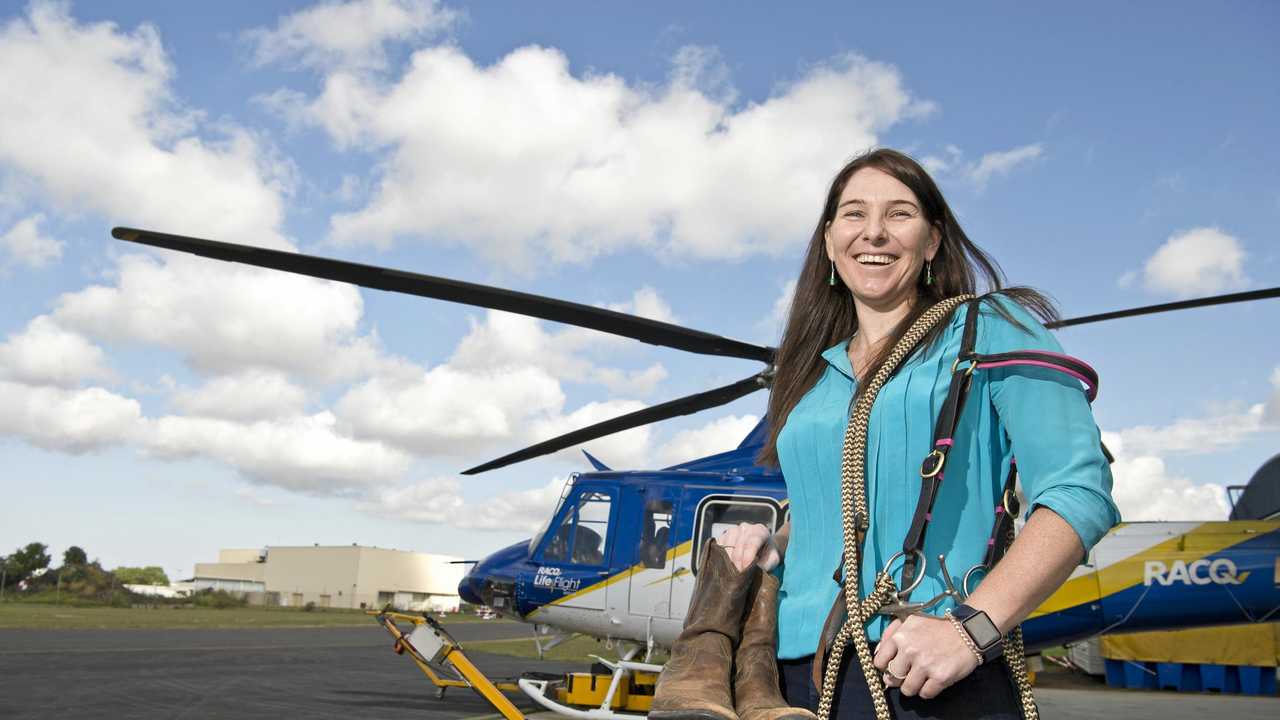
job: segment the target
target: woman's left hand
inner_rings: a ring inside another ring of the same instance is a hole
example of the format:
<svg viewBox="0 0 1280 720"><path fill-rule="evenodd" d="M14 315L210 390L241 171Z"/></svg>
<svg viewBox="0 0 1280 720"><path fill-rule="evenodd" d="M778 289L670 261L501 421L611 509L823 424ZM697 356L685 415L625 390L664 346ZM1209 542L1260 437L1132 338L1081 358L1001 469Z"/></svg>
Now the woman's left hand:
<svg viewBox="0 0 1280 720"><path fill-rule="evenodd" d="M899 687L902 695L931 699L947 687L969 675L980 663L949 620L922 614L910 615L906 620L896 619L886 628L877 646L873 662L874 666L883 672L886 687Z"/></svg>

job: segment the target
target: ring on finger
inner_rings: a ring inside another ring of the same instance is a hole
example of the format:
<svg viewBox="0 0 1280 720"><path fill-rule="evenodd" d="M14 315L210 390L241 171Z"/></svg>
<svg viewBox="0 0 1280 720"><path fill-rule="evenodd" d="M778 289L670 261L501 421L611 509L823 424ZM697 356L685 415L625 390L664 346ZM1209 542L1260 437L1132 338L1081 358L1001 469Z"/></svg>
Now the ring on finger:
<svg viewBox="0 0 1280 720"><path fill-rule="evenodd" d="M902 681L906 679L906 675L900 675L894 672L890 667L886 666L886 671L891 677L897 680Z"/></svg>

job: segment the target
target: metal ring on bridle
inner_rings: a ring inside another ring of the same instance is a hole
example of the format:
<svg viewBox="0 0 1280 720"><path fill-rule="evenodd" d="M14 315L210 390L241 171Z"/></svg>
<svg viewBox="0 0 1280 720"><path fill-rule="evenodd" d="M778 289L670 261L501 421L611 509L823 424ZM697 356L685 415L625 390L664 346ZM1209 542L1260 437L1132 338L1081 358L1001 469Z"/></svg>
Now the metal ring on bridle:
<svg viewBox="0 0 1280 720"><path fill-rule="evenodd" d="M933 449L926 457L925 462L927 463L930 458L936 458L936 464L927 471L922 468L920 476L924 479L933 478L939 474L945 464L946 454L939 449Z"/></svg>
<svg viewBox="0 0 1280 720"><path fill-rule="evenodd" d="M1011 488L1005 491L1002 497L1002 506L1006 514L1011 518L1015 516L1020 508L1020 504L1014 490Z"/></svg>
<svg viewBox="0 0 1280 720"><path fill-rule="evenodd" d="M984 564L976 564L967 571L962 578L961 586L961 590L966 598L972 594L972 592L969 586L971 578L976 571L987 572L991 569Z"/></svg>
<svg viewBox="0 0 1280 720"><path fill-rule="evenodd" d="M927 558L921 550L911 550L910 552L917 557L919 564L918 570L909 587L898 590L899 596L908 595L916 589L922 581L924 577L927 564ZM905 559L905 555L903 551L898 551L885 563L883 572L889 573L894 562L901 557Z"/></svg>
<svg viewBox="0 0 1280 720"><path fill-rule="evenodd" d="M964 360L970 363L966 370L966 375L971 376L974 372L977 366L977 361L974 359L964 359L958 356L957 357L952 364L951 372L954 374L958 369L960 362Z"/></svg>

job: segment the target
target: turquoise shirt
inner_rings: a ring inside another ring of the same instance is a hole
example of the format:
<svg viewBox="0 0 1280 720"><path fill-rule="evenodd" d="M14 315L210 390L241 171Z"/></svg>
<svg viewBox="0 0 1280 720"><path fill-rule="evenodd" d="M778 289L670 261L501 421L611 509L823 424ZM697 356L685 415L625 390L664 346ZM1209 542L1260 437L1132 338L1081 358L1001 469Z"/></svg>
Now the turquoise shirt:
<svg viewBox="0 0 1280 720"><path fill-rule="evenodd" d="M926 574L911 599L930 599L944 589L936 556L945 553L949 572L958 588L965 571L982 560L1003 485L1015 450L1028 513L1038 507L1050 508L1074 528L1087 552L1120 518L1111 496L1112 476L1100 446L1100 435L1080 382L1062 372L1023 366L977 371L947 463L925 542ZM826 364L817 382L792 410L776 442L790 503L791 533L780 575L778 658L790 659L812 655L838 589L831 575L841 562L843 536L840 497L841 455L850 404L856 385L844 342L822 353ZM934 424L949 387L950 368L959 351L965 313L957 311L934 347L909 357L879 393L870 418L865 480L871 516L862 569L863 594L873 586L875 575L902 545L919 497L921 461L931 449ZM980 355L1026 349L1063 352L1055 338L1018 303L1002 296L982 303L975 348ZM1028 331L1008 323L988 304L1000 302ZM877 641L888 621L882 617L869 624L869 638ZM955 603L948 601L928 611L939 616ZM895 579L900 579L900 562L895 561Z"/></svg>

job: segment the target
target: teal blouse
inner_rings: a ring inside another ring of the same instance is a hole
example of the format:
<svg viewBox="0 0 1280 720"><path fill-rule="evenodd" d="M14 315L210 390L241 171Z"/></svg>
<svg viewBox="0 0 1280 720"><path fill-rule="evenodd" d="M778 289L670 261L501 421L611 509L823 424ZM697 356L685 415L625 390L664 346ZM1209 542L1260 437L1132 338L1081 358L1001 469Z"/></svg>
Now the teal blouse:
<svg viewBox="0 0 1280 720"><path fill-rule="evenodd" d="M929 599L944 590L936 557L943 553L957 588L965 571L982 559L1005 477L1015 451L1028 514L1038 507L1049 507L1074 528L1087 552L1120 518L1110 494L1113 478L1100 446L1100 435L1080 382L1063 373L1035 367L1020 366L977 371L960 421L926 538L927 569L912 600ZM776 443L790 503L791 533L780 575L778 658L791 659L814 654L822 625L838 591L831 575L841 562L843 536L840 497L841 456L850 403L857 384L847 354L847 340L822 353L826 364L817 382L790 412ZM914 513L920 487L919 466L931 448L934 423L948 390L951 365L958 354L965 314L956 312L936 344L910 357L881 390L870 417L866 469L870 519L862 569L863 592L872 587L876 573L901 546ZM982 354L1028 349L1063 352L1055 338L1019 304L1002 296L992 296L981 305L975 350ZM1027 330L1020 329L998 315L989 303L1000 302ZM870 640L877 641L888 621L881 617L869 625ZM955 603L948 601L928 611L939 616Z"/></svg>

